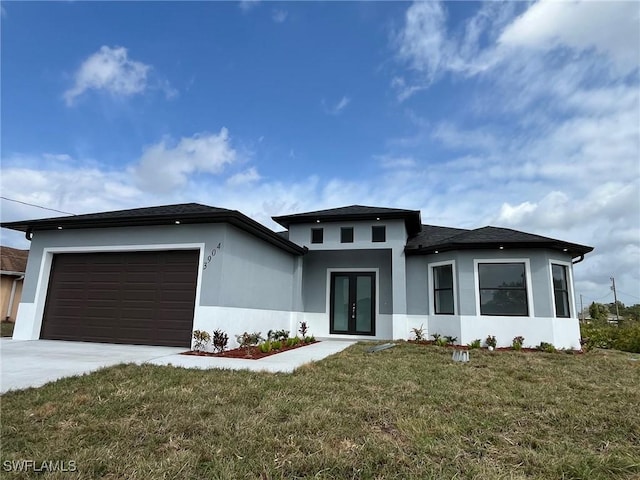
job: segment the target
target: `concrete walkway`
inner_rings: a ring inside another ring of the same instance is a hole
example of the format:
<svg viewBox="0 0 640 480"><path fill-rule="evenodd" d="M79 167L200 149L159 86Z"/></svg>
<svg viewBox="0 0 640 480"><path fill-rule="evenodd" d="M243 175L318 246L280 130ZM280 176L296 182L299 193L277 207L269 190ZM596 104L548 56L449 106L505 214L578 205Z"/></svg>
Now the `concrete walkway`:
<svg viewBox="0 0 640 480"><path fill-rule="evenodd" d="M291 372L303 364L319 360L345 349L356 342L352 341L327 340L305 347L292 350L257 360L188 356L179 354L187 349L180 347L166 347L110 344L45 340L23 341L14 341L9 338L0 338L0 394L10 390L41 386L49 382L65 377L89 373L101 368L124 363L167 365L188 368L211 369L245 369L257 371L280 372Z"/></svg>

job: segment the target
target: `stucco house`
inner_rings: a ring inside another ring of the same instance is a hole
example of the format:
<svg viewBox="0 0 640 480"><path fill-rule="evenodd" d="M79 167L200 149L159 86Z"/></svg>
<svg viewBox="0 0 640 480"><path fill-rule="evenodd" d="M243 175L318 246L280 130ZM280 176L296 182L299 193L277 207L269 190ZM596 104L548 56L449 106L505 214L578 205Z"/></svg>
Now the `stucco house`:
<svg viewBox="0 0 640 480"><path fill-rule="evenodd" d="M1 316L0 321L15 321L18 305L20 301L28 254L28 250L14 249L16 248L2 246L0 249L0 306Z"/></svg>
<svg viewBox="0 0 640 480"><path fill-rule="evenodd" d="M510 345L514 336L523 335L527 346L546 341L560 348L579 348L580 335L573 283L573 267L593 248L505 228L487 227L470 230L422 224L420 211L357 205L272 218L287 230L277 233L237 211L191 203L73 216L6 223L2 227L25 232L32 245L13 339L52 339L141 344L189 346L193 330L224 330L232 338L243 331L295 330L305 320L316 337L374 339L410 339L412 328L422 326L426 332L455 336L462 345L495 334L499 345Z"/></svg>

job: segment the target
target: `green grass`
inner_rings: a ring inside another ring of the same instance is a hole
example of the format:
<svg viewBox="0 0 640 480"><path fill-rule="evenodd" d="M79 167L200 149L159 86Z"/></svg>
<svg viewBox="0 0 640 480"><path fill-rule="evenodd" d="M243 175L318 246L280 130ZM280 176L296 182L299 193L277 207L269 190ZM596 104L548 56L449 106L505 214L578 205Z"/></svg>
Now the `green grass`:
<svg viewBox="0 0 640 480"><path fill-rule="evenodd" d="M632 361L633 355L612 351L595 351L582 355L536 353L471 351L469 364L452 363L450 349L404 343L394 348L373 354L365 353L369 344L359 344L321 362L301 368L291 375L127 365L109 368L87 376L65 379L41 388L2 395L2 460L75 460L81 478L138 479L181 478L258 479L281 478L395 478L520 479L613 479L640 478L640 361ZM69 473L48 474L46 478L71 478Z"/></svg>
<svg viewBox="0 0 640 480"><path fill-rule="evenodd" d="M0 336L3 337L10 337L13 335L14 325L16 325L12 322L1 322L0 325Z"/></svg>

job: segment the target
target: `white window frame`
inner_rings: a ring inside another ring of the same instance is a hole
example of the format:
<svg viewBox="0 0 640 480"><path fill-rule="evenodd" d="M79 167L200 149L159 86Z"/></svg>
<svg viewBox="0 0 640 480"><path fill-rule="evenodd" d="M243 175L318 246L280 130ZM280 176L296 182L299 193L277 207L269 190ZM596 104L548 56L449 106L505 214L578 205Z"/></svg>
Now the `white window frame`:
<svg viewBox="0 0 640 480"><path fill-rule="evenodd" d="M573 263L559 260L551 259L549 261L550 296L550 303L553 307L553 317L563 319L576 317L575 306L575 299L573 285L572 268L572 264ZM553 273L552 266L555 264L566 267L567 277L567 283L569 306L569 317L558 317L556 312L555 297L555 291L553 281Z"/></svg>
<svg viewBox="0 0 640 480"><path fill-rule="evenodd" d="M481 259L474 259L474 283L476 310L478 316L488 317L530 318L535 316L532 288L532 281L530 263L530 258L483 258ZM478 264L486 264L506 263L524 263L525 267L525 274L528 316L512 315L484 315L481 313L480 298L479 275L479 271Z"/></svg>
<svg viewBox="0 0 640 480"><path fill-rule="evenodd" d="M430 315L436 315L440 317L448 315L459 315L458 304L458 299L456 260L447 260L438 262L428 263L428 288L429 310ZM454 314L437 314L435 310L434 281L433 268L436 267L444 266L447 265L452 265L453 286Z"/></svg>

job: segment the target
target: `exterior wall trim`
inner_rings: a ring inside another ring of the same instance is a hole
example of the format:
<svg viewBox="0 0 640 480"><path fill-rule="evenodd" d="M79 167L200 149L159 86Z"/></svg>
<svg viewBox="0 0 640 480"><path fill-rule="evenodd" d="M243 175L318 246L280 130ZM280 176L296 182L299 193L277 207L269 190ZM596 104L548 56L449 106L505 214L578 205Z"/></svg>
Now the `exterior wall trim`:
<svg viewBox="0 0 640 480"><path fill-rule="evenodd" d="M530 258L474 258L473 262L474 266L474 289L476 312L477 317L491 317L486 315L481 315L480 305L479 278L478 265L482 263L525 263L526 288L528 307L528 316L514 316L518 318L531 318L535 317L533 294L533 287L530 263Z"/></svg>
<svg viewBox="0 0 640 480"><path fill-rule="evenodd" d="M24 327L20 327L21 336L27 335L31 338L18 338L22 340L33 339L39 339L41 330L53 258L54 254L63 253L115 252L155 251L172 250L198 250L199 254L195 304L196 309L200 304L200 297L202 281L202 266L205 247L205 243L171 243L167 244L114 245L85 246L81 247L45 247L43 251L35 295L34 310L30 332L25 331ZM22 315L18 315L17 322L30 321Z"/></svg>
<svg viewBox="0 0 640 480"><path fill-rule="evenodd" d="M550 287L550 303L553 307L553 314L554 318L564 318L562 317L556 317L556 311L553 278L553 274L552 265L555 264L565 266L567 270L567 283L569 298L569 303L570 313L569 318L577 318L575 304L576 306L575 299L573 279L573 272L572 263L560 260L553 259L549 259L549 266L548 264Z"/></svg>
<svg viewBox="0 0 640 480"><path fill-rule="evenodd" d="M428 272L428 290L429 312L430 315L436 315L435 310L434 288L433 269L435 267L447 265L452 265L453 288L454 311L453 315L459 315L458 297L457 276L456 262L455 258L450 260L440 261L427 264ZM448 315L442 315L443 317Z"/></svg>
<svg viewBox="0 0 640 480"><path fill-rule="evenodd" d="M328 267L326 273L326 302L325 300L326 309L325 307L326 321L330 323L330 305L331 273L336 272L375 272L375 297L376 297L374 317L376 332L378 332L379 304L380 299L379 292L379 281L380 279L379 268L360 268L356 267L352 268L334 268ZM353 337L357 337L356 335L330 334L330 336ZM372 339L376 337L375 336L371 337L364 337Z"/></svg>

